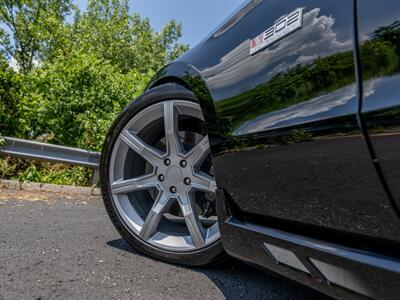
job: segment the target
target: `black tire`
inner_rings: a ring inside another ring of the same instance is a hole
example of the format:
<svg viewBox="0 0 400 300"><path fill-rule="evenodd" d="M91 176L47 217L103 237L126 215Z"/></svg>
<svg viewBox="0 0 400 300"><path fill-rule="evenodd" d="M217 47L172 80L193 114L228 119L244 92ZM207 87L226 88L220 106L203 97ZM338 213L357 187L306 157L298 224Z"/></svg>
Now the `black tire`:
<svg viewBox="0 0 400 300"><path fill-rule="evenodd" d="M171 263L189 266L201 266L218 262L226 256L223 248L221 239L203 248L189 252L181 252L176 253L157 248L141 239L139 236L130 231L119 214L112 199L111 190L109 180L109 169L111 154L115 143L121 131L130 119L145 108L156 103L164 101L177 99L198 102L194 93L179 85L175 84L165 84L149 90L133 101L121 112L112 125L105 140L102 151L100 165L100 179L102 196L106 210L115 227L127 243L142 253L151 257Z"/></svg>

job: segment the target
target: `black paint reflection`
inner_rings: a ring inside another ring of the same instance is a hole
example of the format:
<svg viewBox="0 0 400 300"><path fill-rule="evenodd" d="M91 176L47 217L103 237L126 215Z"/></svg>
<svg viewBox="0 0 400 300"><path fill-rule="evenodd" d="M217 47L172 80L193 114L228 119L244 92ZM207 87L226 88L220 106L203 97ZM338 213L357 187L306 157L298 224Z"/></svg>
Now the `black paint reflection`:
<svg viewBox="0 0 400 300"><path fill-rule="evenodd" d="M236 130L232 133L235 135L241 135L280 128L303 124L326 119L330 119L331 116L346 116L355 109L357 103L356 100L356 89L355 85L351 85L338 89L330 93L315 97L311 100L290 106L284 109L278 110L272 112L255 118L245 122Z"/></svg>
<svg viewBox="0 0 400 300"><path fill-rule="evenodd" d="M198 98L207 122L215 173L220 197L218 202L220 227L226 250L242 259L261 265L326 292L337 298L349 297L345 289L340 290L326 283L319 273L315 277L281 266L270 259L261 243L265 237L252 231L241 231L229 226L229 220L235 219L336 243L336 244L397 257L400 243L400 223L391 194L400 202L400 1L352 0L323 1L319 0L253 0L252 4L246 5L226 23L175 62L164 69L156 76L150 86L171 82L182 84L194 92ZM302 262L311 269L310 257L314 258L347 270L372 288L377 294L365 293L375 298L390 299L399 288L396 275L372 269L366 265L353 264L346 259L333 258L328 255L292 246L291 250L303 257ZM299 7L304 9L304 27L254 55L250 55L250 40L273 25L274 21ZM363 93L359 93L355 72L354 3L360 3L360 44ZM379 161L379 165L370 146L370 139ZM365 123L369 133L363 132ZM390 186L390 192L385 185L386 180ZM368 281L362 276L368 273ZM381 177L379 166L384 170ZM279 243L274 237L272 244ZM281 246L288 247L286 240Z"/></svg>
<svg viewBox="0 0 400 300"><path fill-rule="evenodd" d="M393 239L400 236L400 232L397 218L383 193L374 184L377 179L360 135L342 135L323 136L305 136L305 141L301 142L301 138L288 140L286 144L275 144L265 148L253 147L238 149L223 153L214 160L219 185L227 187L230 195L242 210L253 214L273 216L284 219L322 226L330 228L378 237Z"/></svg>
<svg viewBox="0 0 400 300"><path fill-rule="evenodd" d="M362 110L373 146L385 179L389 186L392 196L397 203L397 207L400 208L400 87L400 3L396 1L386 1L384 6L378 5L377 1L369 0L362 0L360 4L360 18L361 56L364 98ZM376 12L379 8L381 17L377 19Z"/></svg>
<svg viewBox="0 0 400 300"><path fill-rule="evenodd" d="M399 223L387 194L374 168L356 117L359 109L354 61L354 19L353 1L281 0L261 1L256 8L240 15L240 19L226 30L211 35L177 61L159 73L154 82L161 84L173 77L196 92L209 125L208 130L218 186L226 190L242 212L301 222L347 232L400 241ZM387 105L397 97L394 91L386 96L386 89L396 85L398 51L386 30L374 33L379 26L369 26L381 18L375 15L369 18L367 29L359 34L369 40L362 45L362 57L367 67L364 71L364 93L366 100L362 108L368 115L367 121L374 140L379 140L374 136L396 133L397 110L387 111ZM249 54L250 40L271 26L276 19L299 7L304 7L304 27L254 55ZM386 157L395 178L398 168L393 160L397 153L391 148L397 141L391 136L374 143L382 164L386 161L381 153L392 152ZM387 15L386 10L374 9ZM391 25L397 19L390 18Z"/></svg>
<svg viewBox="0 0 400 300"><path fill-rule="evenodd" d="M221 138L212 139L216 177L220 187L225 188L243 212L276 217L361 234L390 239L400 239L398 221L374 168L365 144L361 136L356 116L359 105L355 75L353 44L353 6L351 1L304 1L304 27L253 56L249 56L249 41L253 33L222 56L217 63L200 68L214 100ZM255 12L266 16L266 29L277 19L291 10L290 4L280 1L263 1ZM230 34L244 32L240 22L229 30ZM299 7L299 2L293 2L293 9ZM217 42L218 38L205 43Z"/></svg>

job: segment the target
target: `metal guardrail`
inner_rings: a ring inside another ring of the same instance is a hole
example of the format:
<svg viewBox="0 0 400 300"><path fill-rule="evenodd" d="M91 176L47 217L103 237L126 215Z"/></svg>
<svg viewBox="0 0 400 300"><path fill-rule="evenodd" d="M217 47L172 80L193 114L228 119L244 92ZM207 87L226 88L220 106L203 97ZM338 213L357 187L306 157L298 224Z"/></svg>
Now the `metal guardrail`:
<svg viewBox="0 0 400 300"><path fill-rule="evenodd" d="M0 147L0 154L2 154L24 158L29 159L33 159L56 162L87 167L95 169L92 182L97 184L98 180L98 171L100 159L100 153L96 152L56 145L21 139L8 137L0 137L5 140L5 145Z"/></svg>

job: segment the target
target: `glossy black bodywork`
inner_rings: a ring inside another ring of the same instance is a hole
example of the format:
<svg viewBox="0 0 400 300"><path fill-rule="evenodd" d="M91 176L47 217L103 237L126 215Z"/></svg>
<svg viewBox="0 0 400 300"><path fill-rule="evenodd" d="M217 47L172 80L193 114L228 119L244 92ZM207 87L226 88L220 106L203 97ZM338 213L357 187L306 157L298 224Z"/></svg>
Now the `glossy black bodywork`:
<svg viewBox="0 0 400 300"><path fill-rule="evenodd" d="M220 229L223 233L224 246L228 252L245 262L268 269L319 290L337 299L397 299L400 294L400 283L399 279L400 265L400 260L392 257L361 250L351 247L343 246L336 242L326 242L320 238L316 239L301 234L301 230L297 232L283 231L273 227L263 226L234 217L229 201L218 201L218 213L221 218ZM272 245L283 251L283 256L277 260L273 253L269 252L266 244ZM304 270L299 270L293 262L293 257L303 266ZM218 199L224 200L224 192L220 190Z"/></svg>
<svg viewBox="0 0 400 300"><path fill-rule="evenodd" d="M372 149L378 165L388 185L390 196L394 201L398 212L400 207L400 106L400 1L388 1L382 8L377 1L369 0L362 0L359 6L359 27L360 37L359 44L361 60L362 86L363 100L361 106L361 111L367 127L369 136L372 143Z"/></svg>
<svg viewBox="0 0 400 300"><path fill-rule="evenodd" d="M246 233L228 223L230 217L262 226L271 227L391 257L400 257L400 226L398 210L400 206L400 145L397 130L400 120L400 92L396 88L400 83L397 73L400 68L400 34L396 21L400 19L400 5L388 0L387 9L376 1L322 0L252 0L245 5L193 49L157 74L148 87L170 82L180 83L195 92L203 109L207 123L217 184L224 195L222 201L230 208L223 211L220 221L223 240L228 252L248 261L258 252L246 243ZM303 27L254 55L250 55L250 40L274 24L276 20L298 8L304 8ZM254 262L338 297L342 295L316 282L303 280L259 262L254 257ZM250 242L260 238L247 235ZM244 242L247 246L237 247Z"/></svg>

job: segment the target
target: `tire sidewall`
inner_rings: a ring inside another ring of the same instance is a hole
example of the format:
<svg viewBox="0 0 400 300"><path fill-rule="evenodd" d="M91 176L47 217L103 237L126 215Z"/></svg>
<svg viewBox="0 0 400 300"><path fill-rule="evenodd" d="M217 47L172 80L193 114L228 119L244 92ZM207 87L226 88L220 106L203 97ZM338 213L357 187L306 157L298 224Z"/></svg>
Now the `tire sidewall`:
<svg viewBox="0 0 400 300"><path fill-rule="evenodd" d="M188 252L184 252L176 253L156 248L143 240L128 228L117 210L112 197L109 179L109 168L112 151L120 133L128 122L137 114L144 109L154 104L169 100L184 100L198 103L197 99L192 92L181 86L174 84L168 84L156 87L146 92L130 103L118 116L110 128L103 145L100 162L100 182L103 201L108 214L114 225L124 239L132 246L136 249L145 254L167 262L190 266L199 266L215 262L224 254L222 243L221 239L201 249Z"/></svg>

